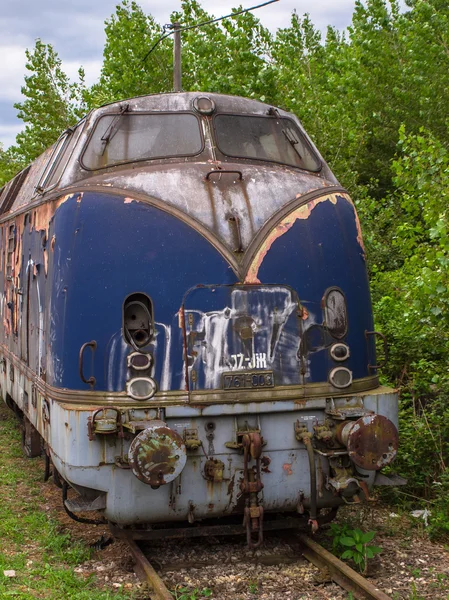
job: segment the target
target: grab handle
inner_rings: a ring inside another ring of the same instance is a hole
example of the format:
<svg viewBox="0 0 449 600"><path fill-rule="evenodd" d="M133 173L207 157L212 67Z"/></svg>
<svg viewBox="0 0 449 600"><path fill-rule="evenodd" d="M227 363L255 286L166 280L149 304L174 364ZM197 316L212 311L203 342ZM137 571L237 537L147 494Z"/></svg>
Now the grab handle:
<svg viewBox="0 0 449 600"><path fill-rule="evenodd" d="M216 174L220 175L225 173L228 174L236 174L239 176L239 180L241 181L243 180L243 176L242 171L238 170L216 169L218 170L212 170L207 173L205 177L205 180L209 180L209 179L212 174Z"/></svg>
<svg viewBox="0 0 449 600"><path fill-rule="evenodd" d="M368 364L368 370L380 369L384 367L388 360L388 344L385 335L379 332L373 331L365 331L365 336L368 341L368 336L378 336L382 339L384 348L384 358L379 364L375 365Z"/></svg>
<svg viewBox="0 0 449 600"><path fill-rule="evenodd" d="M87 379L85 378L83 370L83 363L84 353L87 347L91 347L93 352L97 347L97 342L94 340L83 344L80 350L79 357L79 374L82 381L87 384L92 388L94 387L96 382L96 377L92 376Z"/></svg>

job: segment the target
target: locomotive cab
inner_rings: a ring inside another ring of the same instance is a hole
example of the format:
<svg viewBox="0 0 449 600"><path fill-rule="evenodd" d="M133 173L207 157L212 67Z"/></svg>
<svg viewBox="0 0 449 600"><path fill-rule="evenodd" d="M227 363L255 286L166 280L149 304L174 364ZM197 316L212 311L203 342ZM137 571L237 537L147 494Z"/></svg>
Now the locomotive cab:
<svg viewBox="0 0 449 600"><path fill-rule="evenodd" d="M355 207L294 115L260 102L231 96L190 92L144 96L96 109L7 186L2 196L2 243L8 250L3 272L2 394L16 403L28 424L45 440L48 456L62 479L80 494L80 499L63 498L70 514L99 509L118 535L126 528L146 527L147 535L174 522L190 523L218 518L241 519L251 546L261 544L263 527L319 525L342 503L368 498L371 485L387 480L379 470L393 461L398 447L396 393L379 385L374 332L362 234ZM25 375L10 378L15 369ZM278 512L290 518L276 520Z"/></svg>

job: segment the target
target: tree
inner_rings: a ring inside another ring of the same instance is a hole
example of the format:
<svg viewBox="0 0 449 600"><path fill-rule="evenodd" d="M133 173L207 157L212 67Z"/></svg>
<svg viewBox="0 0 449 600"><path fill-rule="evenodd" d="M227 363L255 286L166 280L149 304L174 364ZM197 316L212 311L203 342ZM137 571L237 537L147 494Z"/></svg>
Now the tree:
<svg viewBox="0 0 449 600"><path fill-rule="evenodd" d="M162 36L164 32L161 26L157 24L151 15L145 15L140 6L134 1L125 0L116 7L116 12L105 23L106 42L104 50L104 59L99 82L94 85L88 97L88 103L92 107L130 97L167 91L171 89L172 39L168 38L159 43L150 56L146 58L147 53Z"/></svg>
<svg viewBox="0 0 449 600"><path fill-rule="evenodd" d="M244 14L227 19L220 24L216 23L182 32L182 50L183 90L188 91L200 90L272 99L274 88L274 75L269 59L271 35L253 15ZM135 1L124 0L110 19L106 21L106 41L103 66L99 83L93 87L88 104L93 106L138 95L172 91L173 69L173 41L170 35L155 46L159 39L170 32L155 22L152 16L146 15ZM171 23L179 22L183 28L211 20L211 16L203 10L196 0L187 0L182 3L182 10L171 15Z"/></svg>
<svg viewBox="0 0 449 600"><path fill-rule="evenodd" d="M84 112L85 108L81 99L84 88L84 75L81 68L79 72L80 78L79 83L71 83L62 69L62 62L50 44L46 44L37 39L34 51L26 50L27 63L26 68L32 74L25 77L25 85L20 89L25 97L24 101L13 105L18 111L18 117L23 120L26 125L25 130L18 134L16 141L16 148L14 152L20 157L21 161L30 162L55 142L63 131L77 122Z"/></svg>
<svg viewBox="0 0 449 600"><path fill-rule="evenodd" d="M12 147L4 150L2 145L0 143L0 188L14 176L18 172L26 165L21 157L17 156L16 149Z"/></svg>

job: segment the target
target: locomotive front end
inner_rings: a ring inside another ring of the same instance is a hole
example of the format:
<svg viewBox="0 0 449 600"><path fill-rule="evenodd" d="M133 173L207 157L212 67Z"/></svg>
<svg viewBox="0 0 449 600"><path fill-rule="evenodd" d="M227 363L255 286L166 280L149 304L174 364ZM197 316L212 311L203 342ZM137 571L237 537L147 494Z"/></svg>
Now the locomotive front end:
<svg viewBox="0 0 449 600"><path fill-rule="evenodd" d="M397 394L379 384L374 332L362 235L355 207L293 115L259 102L211 94L180 93L144 97L94 110L78 132L58 191L50 192L54 210L46 224L46 257L34 261L47 267L30 280L30 299L42 293L38 277L47 279L48 298L30 310L30 327L44 317L47 343L30 344L30 357L46 375L27 416L45 439L56 471L80 496L64 500L71 515L100 510L117 535L163 536L164 528L177 522L180 534L194 521L208 527L217 519L232 532L245 530L251 547L261 544L264 528L318 525L333 517L338 506L368 498L373 484L392 483L379 471L394 460L397 450ZM37 225L49 212L43 205L30 235L42 235Z"/></svg>

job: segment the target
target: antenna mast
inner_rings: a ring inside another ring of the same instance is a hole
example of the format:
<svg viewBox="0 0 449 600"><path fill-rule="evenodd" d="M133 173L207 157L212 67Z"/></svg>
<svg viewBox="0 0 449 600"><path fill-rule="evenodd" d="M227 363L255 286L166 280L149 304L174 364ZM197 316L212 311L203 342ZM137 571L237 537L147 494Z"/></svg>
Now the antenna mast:
<svg viewBox="0 0 449 600"><path fill-rule="evenodd" d="M173 25L174 35L174 60L173 83L174 91L178 92L182 91L182 72L181 49L181 27L179 22L175 22Z"/></svg>
<svg viewBox="0 0 449 600"><path fill-rule="evenodd" d="M161 41L162 41L170 35L174 35L174 66L173 81L174 91L178 92L182 91L182 72L181 49L181 32L217 22L227 18L234 17L239 15L262 7L273 3L280 0L269 0L261 4L245 9L240 10L224 16L204 22L189 26L181 27L179 22L172 23L164 26L163 31L170 30L169 32L161 36L147 53L141 62L145 62L148 57Z"/></svg>

